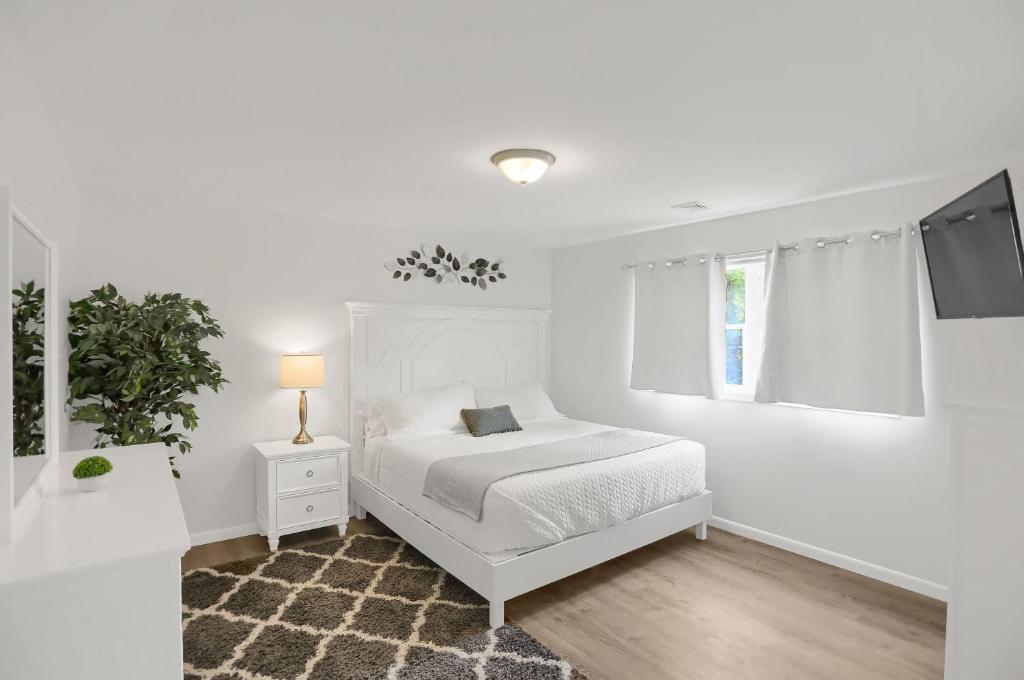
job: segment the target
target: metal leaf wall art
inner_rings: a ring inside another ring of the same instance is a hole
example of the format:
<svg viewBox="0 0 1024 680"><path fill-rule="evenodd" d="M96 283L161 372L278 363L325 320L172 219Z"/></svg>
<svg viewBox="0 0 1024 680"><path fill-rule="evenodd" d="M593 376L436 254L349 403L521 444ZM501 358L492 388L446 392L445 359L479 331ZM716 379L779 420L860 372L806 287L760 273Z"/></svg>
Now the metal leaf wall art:
<svg viewBox="0 0 1024 680"><path fill-rule="evenodd" d="M438 284L468 285L485 291L489 284L493 284L507 278L507 274L502 270L503 264L500 259L492 261L482 258L470 259L469 253L465 252L459 257L439 244L431 248L422 244L418 249L411 250L408 255L396 258L384 264L385 269L392 272L392 279L406 281L421 278L434 281Z"/></svg>

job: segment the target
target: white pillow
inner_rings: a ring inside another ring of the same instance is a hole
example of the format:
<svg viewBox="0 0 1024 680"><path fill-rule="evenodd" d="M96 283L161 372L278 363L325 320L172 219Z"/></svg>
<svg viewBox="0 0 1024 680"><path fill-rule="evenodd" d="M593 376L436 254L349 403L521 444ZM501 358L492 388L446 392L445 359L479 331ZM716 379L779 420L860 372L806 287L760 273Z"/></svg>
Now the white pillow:
<svg viewBox="0 0 1024 680"><path fill-rule="evenodd" d="M378 408L371 405L357 411L357 415L364 419L364 438L368 439L376 437L382 437L387 435L387 425L383 415Z"/></svg>
<svg viewBox="0 0 1024 680"><path fill-rule="evenodd" d="M477 405L480 409L503 405L509 405L516 420L521 423L564 418L565 416L556 410L550 398L539 383L534 382L524 384L495 387L474 387Z"/></svg>
<svg viewBox="0 0 1024 680"><path fill-rule="evenodd" d="M461 409L471 409L476 408L472 385L465 382L434 389L412 392L377 399L370 405L383 419L386 426L387 436L392 439L410 438L440 435L468 431L460 417Z"/></svg>

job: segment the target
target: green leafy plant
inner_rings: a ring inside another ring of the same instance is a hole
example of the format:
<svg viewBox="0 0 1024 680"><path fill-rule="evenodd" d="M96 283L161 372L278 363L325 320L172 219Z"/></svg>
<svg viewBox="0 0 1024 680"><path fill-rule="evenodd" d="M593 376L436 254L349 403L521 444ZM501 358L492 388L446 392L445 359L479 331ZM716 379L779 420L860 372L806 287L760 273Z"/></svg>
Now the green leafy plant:
<svg viewBox="0 0 1024 680"><path fill-rule="evenodd" d="M45 288L36 288L34 281L28 281L13 290L12 314L13 406L13 446L14 456L26 456L45 454L44 413L44 342Z"/></svg>
<svg viewBox="0 0 1024 680"><path fill-rule="evenodd" d="M91 456L81 460L74 468L72 474L75 479L81 479L101 476L112 471L113 467L112 463L106 458L102 456Z"/></svg>
<svg viewBox="0 0 1024 680"><path fill-rule="evenodd" d="M195 430L199 421L195 405L185 396L198 394L199 388L207 387L217 392L225 382L220 365L200 346L208 337L222 338L223 332L205 304L177 293L157 294L148 292L141 303L127 300L109 283L70 304L68 337L70 342L68 403L73 406L70 421L94 424L97 433L94 448L161 442L183 454L192 449L187 436L174 428L178 423L186 430ZM174 456L168 456L174 476L181 477L174 467Z"/></svg>

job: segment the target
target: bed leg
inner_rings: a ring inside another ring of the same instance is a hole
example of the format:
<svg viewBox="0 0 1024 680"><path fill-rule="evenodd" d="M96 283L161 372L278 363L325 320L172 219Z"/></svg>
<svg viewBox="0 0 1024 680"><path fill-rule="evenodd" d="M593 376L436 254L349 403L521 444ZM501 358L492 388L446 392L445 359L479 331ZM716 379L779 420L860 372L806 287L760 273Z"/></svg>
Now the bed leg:
<svg viewBox="0 0 1024 680"><path fill-rule="evenodd" d="M695 526L695 530L696 538L702 541L707 540L707 522L703 522Z"/></svg>
<svg viewBox="0 0 1024 680"><path fill-rule="evenodd" d="M489 604L490 609L489 614L489 624L492 629L497 629L504 625L504 601L492 599Z"/></svg>
<svg viewBox="0 0 1024 680"><path fill-rule="evenodd" d="M366 512L364 508L360 505L358 503L354 503L354 515L356 519L361 520L366 520Z"/></svg>

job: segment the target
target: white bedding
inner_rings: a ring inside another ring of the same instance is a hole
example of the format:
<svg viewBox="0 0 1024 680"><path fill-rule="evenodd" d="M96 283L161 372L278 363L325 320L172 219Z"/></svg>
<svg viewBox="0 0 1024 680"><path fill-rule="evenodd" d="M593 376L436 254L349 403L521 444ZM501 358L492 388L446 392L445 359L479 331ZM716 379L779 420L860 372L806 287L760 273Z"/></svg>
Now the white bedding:
<svg viewBox="0 0 1024 680"><path fill-rule="evenodd" d="M510 449L615 429L609 426L562 418L523 425L522 431L476 438L467 433L413 439L393 440L381 437L368 440L364 450L364 473L369 482L394 499L472 549L496 561L581 534L612 526L697 494L705 489L705 446L689 440L681 440L625 456L514 476L493 484L485 496L482 519L477 522L422 495L427 469L433 461L447 457Z"/></svg>

